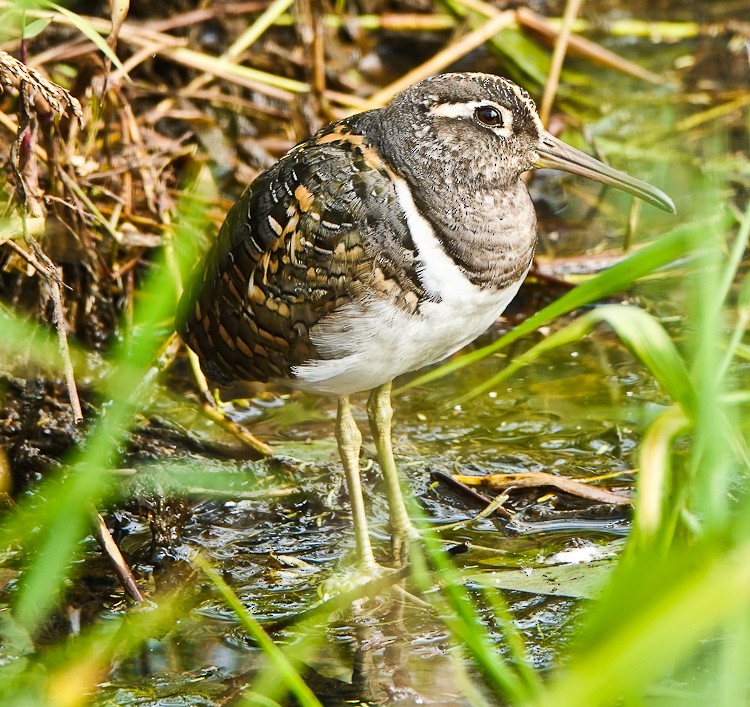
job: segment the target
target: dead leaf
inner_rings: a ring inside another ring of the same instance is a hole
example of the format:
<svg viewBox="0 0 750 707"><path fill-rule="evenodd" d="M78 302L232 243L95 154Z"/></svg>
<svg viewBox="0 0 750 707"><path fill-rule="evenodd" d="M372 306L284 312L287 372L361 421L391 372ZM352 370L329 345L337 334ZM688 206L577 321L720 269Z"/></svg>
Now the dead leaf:
<svg viewBox="0 0 750 707"><path fill-rule="evenodd" d="M632 505L632 497L597 487L581 481L543 472L523 472L521 473L500 473L483 476L454 475L454 479L469 486L486 486L496 489L503 489L511 487L531 487L550 486L576 496L594 501L615 505Z"/></svg>

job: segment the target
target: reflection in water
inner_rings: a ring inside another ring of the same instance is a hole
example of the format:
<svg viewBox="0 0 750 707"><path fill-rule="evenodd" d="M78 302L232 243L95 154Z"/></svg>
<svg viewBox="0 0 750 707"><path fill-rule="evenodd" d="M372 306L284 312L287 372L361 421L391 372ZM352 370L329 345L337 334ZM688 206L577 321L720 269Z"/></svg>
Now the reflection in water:
<svg viewBox="0 0 750 707"><path fill-rule="evenodd" d="M548 357L510 387L457 408L448 402L495 371L498 363L490 359L441 385L439 395L416 389L401 395L396 449L402 471L430 526L469 519L481 508L439 481L430 472L477 475L540 470L578 478L615 473L608 483L627 484L638 419L646 401L659 399L617 349L603 351L600 344L582 344L574 357L564 350ZM306 464L223 465L238 478L246 500L193 501L183 537L171 555L185 558L196 550L215 565L253 616L267 625L294 620L319 601L317 589L350 555L354 544L336 461ZM480 683L468 676L437 609L407 596L416 589L408 580L401 591L390 591L343 614L319 617L311 624L288 626L274 635L289 655L297 657L307 680L328 705L349 700L378 704L384 700L441 704L471 704L467 692ZM153 573L156 583L177 585L194 595L196 608L166 635L156 637L139 660L121 665L101 697L118 705L177 695L187 704L218 704L256 688L268 663L203 577L179 572L180 562L163 556ZM447 540L465 544L466 552L453 558L458 566L482 572L545 566L546 559L579 543L605 544L627 532L627 513L545 488L509 490L508 518L498 514L443 534ZM547 667L564 645L578 607L578 599L506 591L510 612L524 637L529 660L537 667ZM376 545L385 553L388 540L387 513L375 465L363 474ZM331 438L328 420L293 425L284 444L296 436L295 456L305 457L305 439L324 440L313 445L318 459L335 459L335 448L320 446ZM122 545L143 572L154 559L138 548L148 548L148 529L133 518ZM484 607L480 614L500 655L506 653L505 642L492 610ZM279 496L248 493L284 487L294 491ZM607 355L609 384L601 387L603 356ZM468 588L478 598L478 585Z"/></svg>

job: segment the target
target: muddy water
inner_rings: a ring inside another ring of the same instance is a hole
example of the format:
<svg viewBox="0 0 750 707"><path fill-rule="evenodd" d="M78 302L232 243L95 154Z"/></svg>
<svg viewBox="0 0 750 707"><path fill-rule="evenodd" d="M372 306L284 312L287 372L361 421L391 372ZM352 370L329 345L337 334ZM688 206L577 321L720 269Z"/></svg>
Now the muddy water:
<svg viewBox="0 0 750 707"><path fill-rule="evenodd" d="M268 399L244 408L244 417L255 418L255 427L276 429L275 446L281 452L309 460L301 465L288 461L269 465L235 461L211 462L211 469L235 475L240 490L290 489L289 495L275 498L192 500L181 538L166 552L161 547L151 566L143 554L151 535L141 516L124 514L123 547L131 556L141 556L140 572L152 572L157 585L174 583L195 594L197 607L179 626L137 658L121 665L101 694L100 704L173 704L218 704L252 680L266 660L216 594L207 590L207 580L187 571L187 559L197 551L217 567L251 613L265 624L296 616L320 600L318 587L352 563L353 536L332 438L333 408L330 403L295 396L269 404ZM409 389L396 396L395 453L410 487L430 526L467 519L478 511L477 506L439 481L436 472L481 475L496 472L547 471L576 478L610 475L607 485L629 487L640 422L658 400L658 392L614 341L605 334L543 358L510 383L459 406L454 400L499 369L505 358L494 356L427 389ZM465 668L438 613L419 599L395 598L386 593L358 611L327 615L304 627L286 628L276 635L292 652L301 651L310 684L326 704L404 697L436 704L465 704ZM539 570L615 554L627 527L627 512L543 488L514 491L507 505L514 518L493 517L443 535L463 548L455 558L456 565L488 574L516 568L522 578ZM530 659L538 667L549 666L566 642L586 589L576 580L558 594L548 587L503 593L518 629L522 632ZM374 466L364 473L373 535L383 558L387 555L387 511ZM479 610L500 652L505 651L501 630L491 609ZM283 430L278 418L288 405L296 422ZM362 399L358 419L366 428ZM578 565L584 578L590 565ZM478 585L469 585L478 598Z"/></svg>
<svg viewBox="0 0 750 707"><path fill-rule="evenodd" d="M352 563L353 538L340 469L332 440L334 409L331 401L272 394L235 407L234 416L275 447L281 459L260 465L247 461L227 439L209 453L214 435L189 411L194 401L178 407L166 402L152 413L167 424L150 428L158 450L134 455L133 466L140 469L166 456L176 463L173 477L184 480L190 470L223 478L220 494L208 479L153 489L139 481L132 490L133 502L110 514L119 541L139 580L150 589L176 588L195 604L166 635L154 637L140 654L117 666L97 698L98 705L217 705L229 703L262 678L264 656L192 561L197 552L216 567L253 616L266 625L296 617L320 601L319 588ZM485 475L498 472L545 471L580 480L605 475L607 487L631 488L640 432L664 402L654 383L611 336L600 334L548 355L497 389L457 406L457 399L497 371L534 338L425 388L410 388L397 395L394 437L397 460L426 525L437 526L470 518L480 507L445 484L439 474ZM499 621L480 590L482 579L502 577L503 595L533 665L545 669L564 651L578 615L628 531L628 512L545 488L513 490L505 507L513 517L494 516L442 535L463 551L453 557L456 565L473 573L468 587L499 654L508 650ZM407 704L470 704L476 682L450 638L439 607L424 605L432 597L408 585L413 596L384 593L358 610L330 614L274 632L275 639L300 660L307 681L324 704L400 700ZM590 207L597 199L561 193L550 177L531 185L542 212L542 250L556 257L622 243L626 208L621 197L607 198L622 207L617 214L607 207L593 219ZM649 127L669 120L651 94L629 111L621 104L628 91L612 80L602 132L641 149L641 176L675 186L681 175L655 163ZM78 584L71 595L71 615L116 616L128 608L93 540ZM387 548L387 512L375 465L363 473L376 547L384 558ZM675 314L676 283L663 282L639 288L649 294L645 305L658 314ZM694 45L655 50L649 43L645 51L667 71L679 55L692 53ZM547 288L526 288L514 312L521 316L541 308ZM675 223L642 211L641 231L648 237L664 232ZM202 454L166 439L177 424L204 445ZM696 56L695 81L714 78L708 51ZM629 37L619 48L632 59L637 49ZM358 420L365 430L364 399L359 399ZM65 624L53 638L71 629ZM688 3L698 8L716 4Z"/></svg>

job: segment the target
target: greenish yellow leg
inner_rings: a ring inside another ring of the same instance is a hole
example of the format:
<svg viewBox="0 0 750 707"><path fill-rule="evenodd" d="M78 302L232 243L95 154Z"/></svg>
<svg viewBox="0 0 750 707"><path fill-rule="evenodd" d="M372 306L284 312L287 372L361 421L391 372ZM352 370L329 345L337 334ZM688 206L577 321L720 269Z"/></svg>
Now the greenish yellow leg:
<svg viewBox="0 0 750 707"><path fill-rule="evenodd" d="M418 533L408 515L392 450L391 432L393 411L391 404L391 383L389 382L371 391L367 406L368 416L386 488L393 539L394 552L398 558L403 540L415 537Z"/></svg>
<svg viewBox="0 0 750 707"><path fill-rule="evenodd" d="M348 396L343 396L338 399L338 409L336 425L336 438L345 473L354 527L357 558L361 568L370 569L376 565L371 546L361 485L359 459L362 437L353 417Z"/></svg>

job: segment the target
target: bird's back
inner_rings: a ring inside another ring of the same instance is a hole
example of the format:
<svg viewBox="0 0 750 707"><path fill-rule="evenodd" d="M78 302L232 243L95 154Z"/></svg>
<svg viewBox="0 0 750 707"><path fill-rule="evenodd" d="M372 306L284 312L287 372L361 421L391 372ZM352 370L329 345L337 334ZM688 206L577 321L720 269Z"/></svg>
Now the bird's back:
<svg viewBox="0 0 750 707"><path fill-rule="evenodd" d="M295 367L326 357L310 333L323 318L374 289L382 296L399 301L400 308L413 312L425 294L414 267L414 252L405 218L398 205L394 186L376 150L348 120L330 126L297 147L266 172L259 176L231 209L211 249L186 290L179 305L176 326L183 339L199 354L205 373L216 382L281 379L293 383Z"/></svg>

